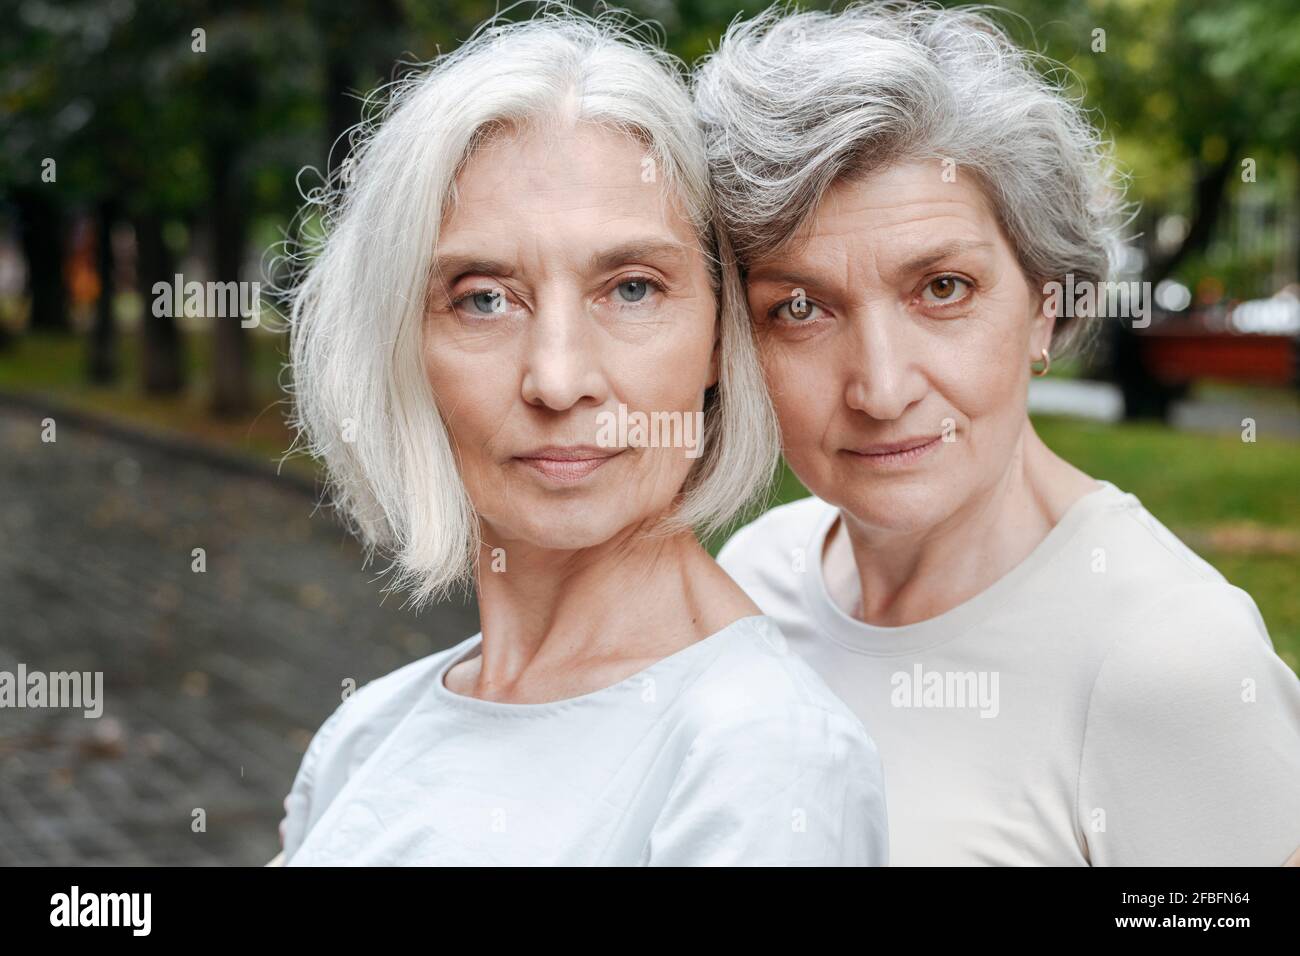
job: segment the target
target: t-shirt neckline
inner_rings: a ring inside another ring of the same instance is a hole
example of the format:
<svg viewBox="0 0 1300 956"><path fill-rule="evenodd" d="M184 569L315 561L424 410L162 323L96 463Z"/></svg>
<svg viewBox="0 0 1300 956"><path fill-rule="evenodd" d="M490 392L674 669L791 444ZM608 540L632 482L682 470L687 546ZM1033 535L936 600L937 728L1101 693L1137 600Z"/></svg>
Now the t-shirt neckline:
<svg viewBox="0 0 1300 956"><path fill-rule="evenodd" d="M825 636L840 645L859 653L881 656L900 656L930 649L960 636L986 619L1021 589L1027 579L1036 574L1061 551L1083 525L1102 509L1131 497L1106 480L1099 480L1100 487L1086 493L1072 503L1056 524L1028 555L1001 578L966 601L932 618L901 626L880 626L857 620L842 610L830 597L824 579L822 556L827 534L839 516L839 509L831 505L815 528L805 553L808 557L808 569L804 576L803 597L806 609Z"/></svg>
<svg viewBox="0 0 1300 956"><path fill-rule="evenodd" d="M720 644L751 625L775 627L775 623L768 615L756 614L739 618L707 636L665 657L615 683L584 694L558 700L535 703L512 703L486 700L456 693L445 686L445 675L456 665L481 652L482 632L476 634L463 643L461 652L450 654L438 669L433 682L433 694L439 701L464 710L501 717L534 717L563 711L573 707L600 702L629 691L642 692L644 681L667 669L682 666L696 656L717 649Z"/></svg>

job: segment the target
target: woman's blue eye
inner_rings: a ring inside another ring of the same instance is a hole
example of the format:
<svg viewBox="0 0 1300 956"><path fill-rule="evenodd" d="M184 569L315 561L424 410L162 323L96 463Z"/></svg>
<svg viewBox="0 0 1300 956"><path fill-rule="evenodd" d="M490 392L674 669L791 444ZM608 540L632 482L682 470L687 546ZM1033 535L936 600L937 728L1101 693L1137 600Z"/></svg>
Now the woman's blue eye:
<svg viewBox="0 0 1300 956"><path fill-rule="evenodd" d="M470 299L476 310L482 314L492 314L504 311L504 299L499 291L485 291L472 294Z"/></svg>
<svg viewBox="0 0 1300 956"><path fill-rule="evenodd" d="M648 289L648 283L643 280L629 280L619 284L617 288L620 297L623 301L630 302L634 302L641 301L647 293Z"/></svg>

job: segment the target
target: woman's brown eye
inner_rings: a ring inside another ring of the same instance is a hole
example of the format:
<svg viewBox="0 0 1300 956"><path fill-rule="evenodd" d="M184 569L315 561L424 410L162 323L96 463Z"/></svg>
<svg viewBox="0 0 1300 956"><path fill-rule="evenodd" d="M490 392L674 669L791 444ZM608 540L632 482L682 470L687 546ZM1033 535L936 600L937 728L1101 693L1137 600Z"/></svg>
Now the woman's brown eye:
<svg viewBox="0 0 1300 956"><path fill-rule="evenodd" d="M780 304L774 312L777 317L789 323L798 324L805 322L811 318L813 314L814 306L805 299L795 299Z"/></svg>
<svg viewBox="0 0 1300 956"><path fill-rule="evenodd" d="M953 301L962 297L968 283L956 276L943 276L932 280L926 286L924 296L928 301L943 303Z"/></svg>

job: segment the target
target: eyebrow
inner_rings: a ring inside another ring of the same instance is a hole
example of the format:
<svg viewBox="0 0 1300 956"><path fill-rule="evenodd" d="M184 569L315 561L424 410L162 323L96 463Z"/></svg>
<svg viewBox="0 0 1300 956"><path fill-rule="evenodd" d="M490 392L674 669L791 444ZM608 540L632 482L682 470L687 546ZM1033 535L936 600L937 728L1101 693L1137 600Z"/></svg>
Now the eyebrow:
<svg viewBox="0 0 1300 956"><path fill-rule="evenodd" d="M503 261L487 259L476 255L452 255L436 255L433 265L433 275L445 282L450 281L467 274L495 275L509 277L514 275L513 267Z"/></svg>
<svg viewBox="0 0 1300 956"><path fill-rule="evenodd" d="M994 244L986 240L972 241L958 240L939 245L922 253L890 270L898 276L923 270L947 258L968 252L992 248ZM751 270L744 276L747 282L771 282L801 288L813 287L820 284L817 276L783 269L775 263Z"/></svg>
<svg viewBox="0 0 1300 956"><path fill-rule="evenodd" d="M590 257L588 265L591 272L605 272L634 261L666 261L672 265L681 265L687 257L687 251L680 242L670 241L647 240L629 242L605 251L599 252Z"/></svg>
<svg viewBox="0 0 1300 956"><path fill-rule="evenodd" d="M819 285L820 281L816 277L782 269L776 266L764 266L744 272L744 280L749 283L772 283L795 288L805 288Z"/></svg>
<svg viewBox="0 0 1300 956"><path fill-rule="evenodd" d="M687 257L687 250L679 241L635 240L593 254L588 261L588 269L593 272L605 272L634 261L657 261L672 265L681 265ZM435 256L432 270L433 276L444 282L450 282L463 275L475 274L511 277L515 274L514 267L502 260L496 260L473 254L448 254Z"/></svg>
<svg viewBox="0 0 1300 956"><path fill-rule="evenodd" d="M991 248L994 244L989 240L973 241L959 240L940 245L907 261L897 268L897 272L903 274L920 271L936 263L953 256L968 252Z"/></svg>

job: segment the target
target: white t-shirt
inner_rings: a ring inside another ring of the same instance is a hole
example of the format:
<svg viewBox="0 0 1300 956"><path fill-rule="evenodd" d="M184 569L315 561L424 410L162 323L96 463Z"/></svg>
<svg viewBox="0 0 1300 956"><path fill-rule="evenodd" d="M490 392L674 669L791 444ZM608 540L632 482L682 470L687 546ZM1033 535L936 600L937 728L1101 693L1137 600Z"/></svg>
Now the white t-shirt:
<svg viewBox="0 0 1300 956"><path fill-rule="evenodd" d="M414 865L885 865L887 824L879 755L860 722L789 648L769 617L746 617L612 686L579 697L539 704L507 704L455 694L442 681L450 667L480 652L481 633L375 680L340 705L314 736L286 801L285 865L333 864Z"/></svg>
<svg viewBox="0 0 1300 956"><path fill-rule="evenodd" d="M857 713L880 749L887 783L891 864L1281 865L1300 844L1300 680L1275 653L1255 604L1157 521L1134 496L1105 483L1080 499L1026 559L984 592L935 618L901 627L878 627L853 619L829 599L822 575L823 543L839 512L821 499L807 498L772 510L732 536L718 560L781 629L790 644Z"/></svg>

